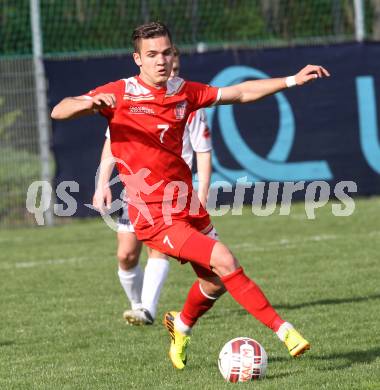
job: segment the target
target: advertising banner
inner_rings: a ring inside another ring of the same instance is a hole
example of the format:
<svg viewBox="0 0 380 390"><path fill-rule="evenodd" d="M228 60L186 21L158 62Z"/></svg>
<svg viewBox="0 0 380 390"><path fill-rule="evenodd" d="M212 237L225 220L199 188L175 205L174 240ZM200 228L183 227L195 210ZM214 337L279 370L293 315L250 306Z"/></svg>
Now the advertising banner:
<svg viewBox="0 0 380 390"><path fill-rule="evenodd" d="M378 113L380 109L380 44L341 44L343 45L253 50L227 50L181 56L181 77L222 87L252 79L293 75L307 64L323 65L331 74L330 78L317 81L304 87L291 88L253 104L214 107L206 109L213 140L213 186L219 188L221 202L229 202L233 198L235 186L243 185L248 189L245 196L248 203L256 182L279 182L282 189L284 182L305 182L305 186L299 184L298 198L302 198L308 182L323 181L329 184L332 197L337 184L343 181L356 182L355 195L367 195L380 194L380 142ZM95 187L95 178L107 125L105 119L98 115L69 121L54 121L52 147L56 161L55 185L65 181L76 181L79 185L75 191L66 190L79 204L75 216L85 216L94 212L84 205L90 203ZM71 60L45 60L49 89L49 100L52 107L64 97L79 95L107 82L129 77L138 74L138 69L130 56Z"/></svg>

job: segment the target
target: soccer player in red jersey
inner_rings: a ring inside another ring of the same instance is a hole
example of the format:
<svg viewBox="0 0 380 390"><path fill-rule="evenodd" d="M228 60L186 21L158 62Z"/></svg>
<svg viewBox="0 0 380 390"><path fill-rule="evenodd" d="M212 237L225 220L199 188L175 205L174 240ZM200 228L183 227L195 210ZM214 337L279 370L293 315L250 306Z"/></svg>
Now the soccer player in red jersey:
<svg viewBox="0 0 380 390"><path fill-rule="evenodd" d="M111 134L111 152L117 160L117 168L128 193L129 215L134 224L137 237L150 247L182 261L190 262L198 276L198 280L192 285L181 313L169 312L165 315L164 322L171 336L170 357L177 370L185 368L191 328L202 315L211 308L216 300L226 289L236 301L262 323L274 331L285 344L292 356L298 356L310 348L309 344L294 328L291 324L283 320L271 305L257 284L249 278L226 245L207 236L212 227L209 216L193 194L191 170L181 157L183 132L187 118L192 111L215 104L250 103L295 85L300 86L318 78L329 76L328 71L321 66L309 64L293 76L260 80L253 80L222 88L218 88L177 78L169 80L173 59L173 52L170 32L165 25L155 22L137 27L132 35L134 46L133 58L140 71L138 76L116 81L99 87L82 96L64 98L52 111L52 119L68 119L99 112L107 118Z"/></svg>
<svg viewBox="0 0 380 390"><path fill-rule="evenodd" d="M146 266L143 272L139 264L139 258L142 246L135 233L133 225L129 218L127 203L123 203L118 221L117 234L118 245L117 249L118 265L118 275L120 283L131 305L131 309L124 311L123 317L130 325L149 325L154 323L161 289L166 279L169 269L169 261L166 255L148 247L148 257ZM212 147L211 136L207 123L205 110L201 109L190 114L186 123L183 139L182 157L191 169L193 164L194 151L196 155L198 179L198 188L197 193L202 206L206 205L212 169L211 156ZM102 213L111 204L112 194L109 183L114 167L109 131L107 128L106 137L102 152L98 175L98 180L93 199L93 206ZM180 54L178 48L173 45L173 52L174 58L171 77L177 77L180 70ZM214 228L213 236L217 239L217 234Z"/></svg>

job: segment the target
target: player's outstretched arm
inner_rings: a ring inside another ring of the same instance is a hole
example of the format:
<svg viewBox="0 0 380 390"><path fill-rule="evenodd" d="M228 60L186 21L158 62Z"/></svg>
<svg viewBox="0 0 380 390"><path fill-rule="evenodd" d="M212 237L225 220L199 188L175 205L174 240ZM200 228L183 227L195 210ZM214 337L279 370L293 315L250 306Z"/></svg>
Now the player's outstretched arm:
<svg viewBox="0 0 380 390"><path fill-rule="evenodd" d="M101 93L92 97L86 96L69 97L65 98L53 108L51 115L52 119L60 120L71 119L91 114L97 113L99 109L106 108L112 108L116 106L116 99L114 94Z"/></svg>
<svg viewBox="0 0 380 390"><path fill-rule="evenodd" d="M295 75L287 78L275 78L249 81L223 88L221 88L221 97L217 104L249 103L273 94L282 90L288 87L297 85L300 86L308 83L315 79L330 76L329 72L321 66L315 65L307 65Z"/></svg>
<svg viewBox="0 0 380 390"><path fill-rule="evenodd" d="M100 164L98 172L98 177L97 186L94 194L92 203L94 207L102 213L105 208L109 209L111 205L112 199L112 193L109 187L109 182L115 163L112 153L111 149L111 145L110 138L106 138L102 151Z"/></svg>

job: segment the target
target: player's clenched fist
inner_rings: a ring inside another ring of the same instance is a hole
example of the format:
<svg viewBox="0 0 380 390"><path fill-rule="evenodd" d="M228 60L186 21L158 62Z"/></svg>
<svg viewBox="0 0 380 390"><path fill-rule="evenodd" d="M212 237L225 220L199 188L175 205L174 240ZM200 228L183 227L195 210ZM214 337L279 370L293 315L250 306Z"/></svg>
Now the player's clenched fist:
<svg viewBox="0 0 380 390"><path fill-rule="evenodd" d="M330 74L326 69L321 66L317 65L308 65L302 69L294 76L295 78L296 85L302 85L307 83L318 78L327 77L331 76L330 75Z"/></svg>
<svg viewBox="0 0 380 390"><path fill-rule="evenodd" d="M92 97L93 107L94 109L109 108L115 108L116 106L116 98L114 94L102 93L101 93Z"/></svg>

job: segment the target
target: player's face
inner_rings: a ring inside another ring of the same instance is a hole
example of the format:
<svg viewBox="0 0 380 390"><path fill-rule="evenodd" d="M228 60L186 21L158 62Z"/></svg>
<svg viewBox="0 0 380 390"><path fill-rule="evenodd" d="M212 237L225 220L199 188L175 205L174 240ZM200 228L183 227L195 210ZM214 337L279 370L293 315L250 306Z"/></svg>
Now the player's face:
<svg viewBox="0 0 380 390"><path fill-rule="evenodd" d="M171 78L175 77L179 75L180 67L179 57L177 56L178 57L174 57L173 62L172 70L170 75L170 79Z"/></svg>
<svg viewBox="0 0 380 390"><path fill-rule="evenodd" d="M173 51L171 43L168 37L164 35L164 37L151 38L147 39L141 39L140 44L140 53L134 53L133 56L136 63L140 68L140 76L144 82L145 82L149 85L156 86L161 86L165 85L171 73L173 61Z"/></svg>

